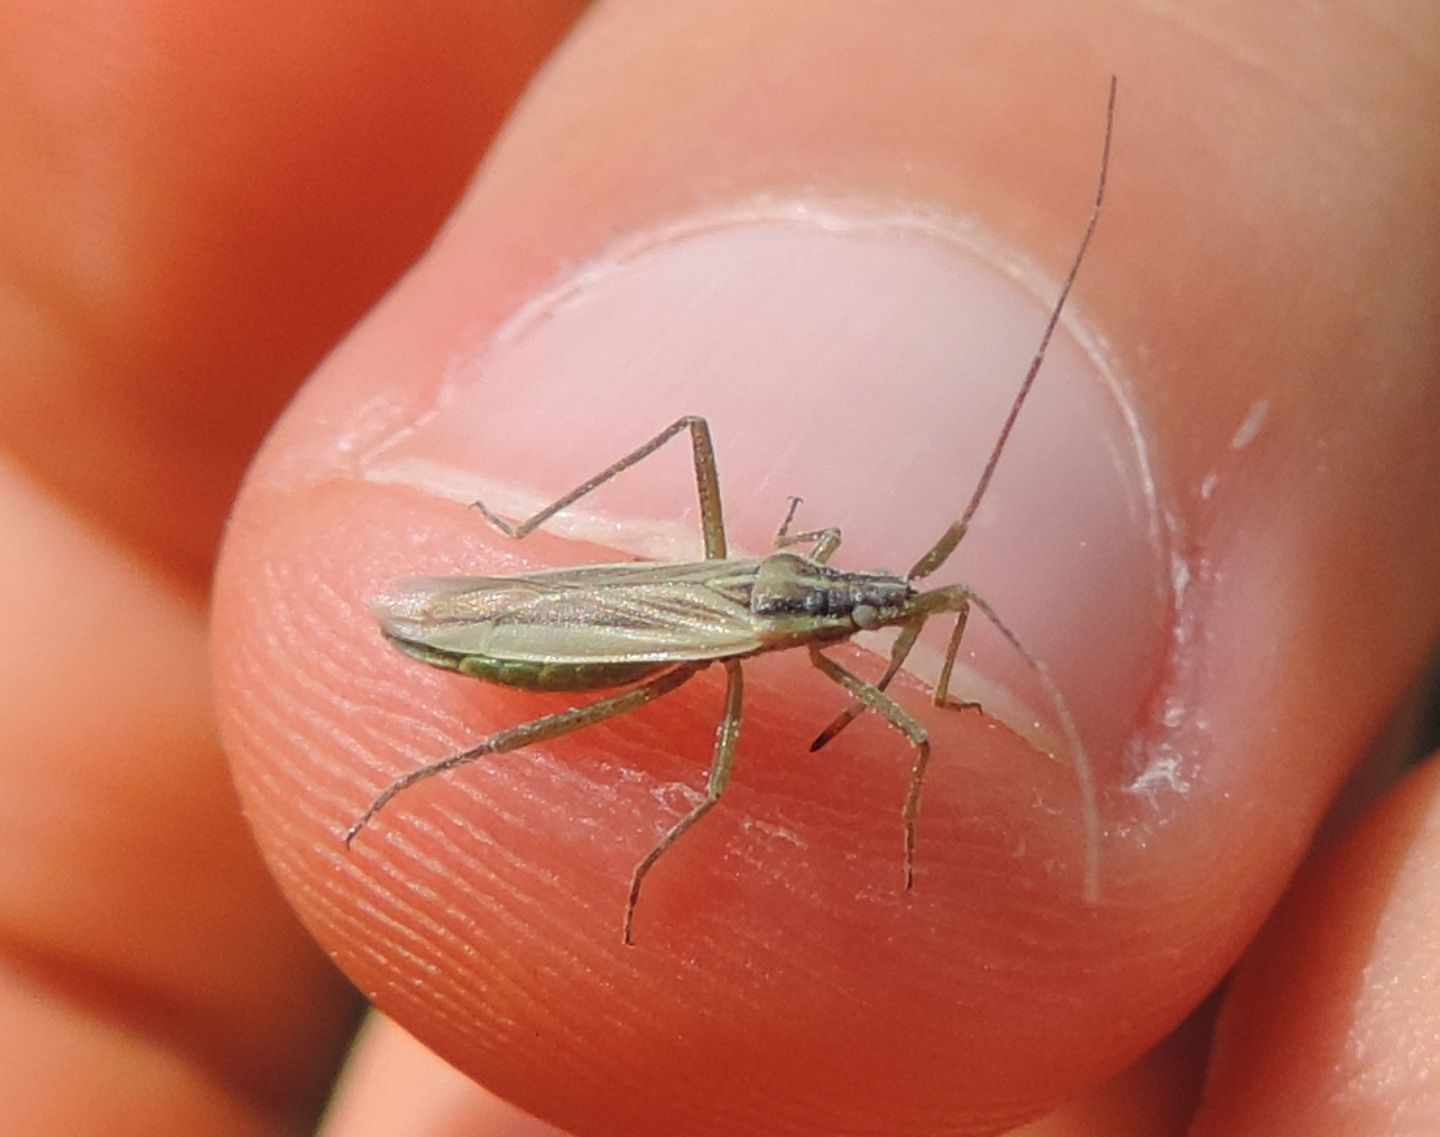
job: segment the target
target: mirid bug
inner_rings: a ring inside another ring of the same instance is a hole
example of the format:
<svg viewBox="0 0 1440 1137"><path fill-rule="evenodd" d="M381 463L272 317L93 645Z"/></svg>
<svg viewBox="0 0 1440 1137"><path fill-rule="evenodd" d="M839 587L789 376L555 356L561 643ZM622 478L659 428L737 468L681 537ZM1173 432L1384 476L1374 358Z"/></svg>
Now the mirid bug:
<svg viewBox="0 0 1440 1137"><path fill-rule="evenodd" d="M603 698L492 734L468 749L411 771L390 783L343 834L347 846L395 796L419 782L480 759L571 733L631 711L674 691L714 662L726 671L726 694L704 798L668 830L634 868L622 919L623 942L631 943L635 911L645 878L661 856L718 803L730 778L740 731L743 689L742 660L763 653L803 647L818 670L845 690L853 701L811 742L812 751L824 746L860 714L873 710L908 739L915 753L903 811L905 889L914 887L917 820L931 749L927 731L885 691L906 662L925 623L944 613L955 618L931 701L945 709L975 706L952 698L949 684L971 609L985 616L1039 678L1065 737L1081 796L1085 842L1084 888L1090 900L1098 895L1099 818L1090 763L1065 698L1044 667L984 599L963 583L924 590L918 585L948 561L967 533L1042 365L1101 213L1113 132L1116 84L1111 80L1096 195L1082 237L1032 358L967 506L905 574L843 571L828 564L842 541L837 528L790 533L799 499L792 499L769 556L730 559L710 427L702 417L684 416L633 451L519 524L511 524L477 501L474 506L500 531L517 540L683 433L691 438L705 558L696 562L600 565L499 577L447 577L406 579L371 604L383 633L397 649L424 663L491 683L529 690L575 692L619 689ZM863 681L826 655L824 649L866 630L898 628L887 667L875 683Z"/></svg>

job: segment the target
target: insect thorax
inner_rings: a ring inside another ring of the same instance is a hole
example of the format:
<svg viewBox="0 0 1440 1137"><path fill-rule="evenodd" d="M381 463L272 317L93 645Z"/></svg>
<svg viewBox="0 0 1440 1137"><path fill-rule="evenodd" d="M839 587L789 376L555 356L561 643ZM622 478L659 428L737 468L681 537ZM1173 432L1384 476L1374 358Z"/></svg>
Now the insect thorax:
<svg viewBox="0 0 1440 1137"><path fill-rule="evenodd" d="M858 627L876 626L900 613L914 595L912 587L902 578L883 572L846 572L792 553L775 553L761 560L756 573L750 600L750 610L758 615L851 618Z"/></svg>

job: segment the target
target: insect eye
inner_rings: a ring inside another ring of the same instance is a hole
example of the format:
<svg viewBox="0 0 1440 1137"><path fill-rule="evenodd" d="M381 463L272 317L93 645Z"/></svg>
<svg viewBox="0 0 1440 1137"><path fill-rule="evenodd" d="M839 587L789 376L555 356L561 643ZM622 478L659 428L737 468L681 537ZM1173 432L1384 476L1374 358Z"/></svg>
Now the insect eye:
<svg viewBox="0 0 1440 1137"><path fill-rule="evenodd" d="M858 604L851 610L851 617L853 622L859 629L869 629L875 627L878 622L878 613L875 607L867 604Z"/></svg>

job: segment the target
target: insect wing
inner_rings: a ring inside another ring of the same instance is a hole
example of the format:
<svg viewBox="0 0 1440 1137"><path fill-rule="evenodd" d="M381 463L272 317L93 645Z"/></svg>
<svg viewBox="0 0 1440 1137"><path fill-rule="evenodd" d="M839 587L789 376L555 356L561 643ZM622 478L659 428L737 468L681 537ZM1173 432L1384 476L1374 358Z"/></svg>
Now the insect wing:
<svg viewBox="0 0 1440 1137"><path fill-rule="evenodd" d="M371 607L387 635L449 654L474 655L523 662L613 663L715 659L750 652L761 646L756 620L744 602L745 586L753 576L754 562L725 561L678 565L656 564L601 565L507 577L441 577L401 580Z"/></svg>

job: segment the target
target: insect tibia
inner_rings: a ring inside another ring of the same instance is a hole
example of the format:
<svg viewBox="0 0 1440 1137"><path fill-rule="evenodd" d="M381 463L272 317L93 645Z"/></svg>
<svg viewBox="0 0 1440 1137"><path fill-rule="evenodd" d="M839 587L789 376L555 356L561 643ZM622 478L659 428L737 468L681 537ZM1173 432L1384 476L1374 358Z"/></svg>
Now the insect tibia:
<svg viewBox="0 0 1440 1137"><path fill-rule="evenodd" d="M479 501L472 503L492 525L512 538L522 539L552 517L646 458L675 436L688 431L691 439L696 486L707 559L725 559L727 555L725 532L713 443L706 419L688 414L680 418L631 452L517 524L500 518Z"/></svg>
<svg viewBox="0 0 1440 1137"><path fill-rule="evenodd" d="M790 528L798 509L803 502L803 498L797 495L791 495L788 500L788 509L777 531L775 539L775 548L784 547L790 534Z"/></svg>

